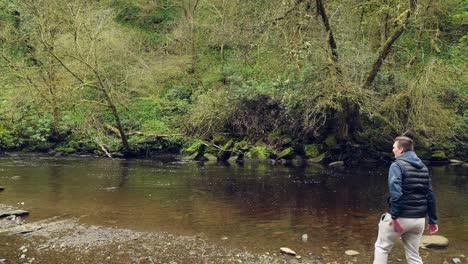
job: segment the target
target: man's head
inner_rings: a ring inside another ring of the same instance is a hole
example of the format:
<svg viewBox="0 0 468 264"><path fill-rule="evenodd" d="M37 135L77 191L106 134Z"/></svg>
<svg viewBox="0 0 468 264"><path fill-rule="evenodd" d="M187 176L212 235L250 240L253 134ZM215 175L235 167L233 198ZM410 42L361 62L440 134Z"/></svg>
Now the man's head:
<svg viewBox="0 0 468 264"><path fill-rule="evenodd" d="M411 138L404 136L399 136L394 139L393 150L393 151L395 158L397 158L405 152L414 150L413 144L413 140Z"/></svg>

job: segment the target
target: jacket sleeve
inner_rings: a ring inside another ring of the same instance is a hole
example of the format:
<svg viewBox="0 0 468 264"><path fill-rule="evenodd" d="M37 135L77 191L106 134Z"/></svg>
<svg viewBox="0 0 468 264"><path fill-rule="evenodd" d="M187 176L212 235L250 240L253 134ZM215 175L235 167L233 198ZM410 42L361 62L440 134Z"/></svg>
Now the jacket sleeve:
<svg viewBox="0 0 468 264"><path fill-rule="evenodd" d="M390 198L389 196L389 210L393 220L394 219L398 218L400 214L400 206L401 202L400 199L403 193L402 190L402 171L400 167L397 163L392 163L389 170L388 181Z"/></svg>
<svg viewBox="0 0 468 264"><path fill-rule="evenodd" d="M432 189L432 184L430 179L429 181L429 187L427 197L428 204L428 208L429 224L437 224L436 204L436 202L435 195Z"/></svg>

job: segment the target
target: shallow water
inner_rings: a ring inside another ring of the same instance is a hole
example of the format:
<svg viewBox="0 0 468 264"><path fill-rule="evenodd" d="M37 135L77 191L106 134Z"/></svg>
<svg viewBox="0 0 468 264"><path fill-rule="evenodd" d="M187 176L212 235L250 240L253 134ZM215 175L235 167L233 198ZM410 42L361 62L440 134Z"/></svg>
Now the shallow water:
<svg viewBox="0 0 468 264"><path fill-rule="evenodd" d="M386 210L387 182L387 167L362 167L351 170L333 170L315 166L299 167L288 167L254 163L241 166L234 164L228 165L138 160L117 160L83 157L56 158L31 156L27 157L0 157L0 186L5 186L5 191L0 192L0 203L19 207L31 211L27 221L33 221L59 215L80 216L83 223L129 228L141 231L164 231L184 235L201 235L223 245L240 248L259 253L276 252L280 246L288 246L304 256L310 253L322 255L326 259L345 259L344 250L351 249L361 252L358 260L368 262L372 256L377 230L378 216ZM454 166L431 167L434 190L437 196L440 233L451 241L448 250L422 250L426 263L441 263L461 254L468 255L468 169ZM404 258L401 245L397 245L392 255L393 259ZM308 242L302 242L302 234L308 234Z"/></svg>

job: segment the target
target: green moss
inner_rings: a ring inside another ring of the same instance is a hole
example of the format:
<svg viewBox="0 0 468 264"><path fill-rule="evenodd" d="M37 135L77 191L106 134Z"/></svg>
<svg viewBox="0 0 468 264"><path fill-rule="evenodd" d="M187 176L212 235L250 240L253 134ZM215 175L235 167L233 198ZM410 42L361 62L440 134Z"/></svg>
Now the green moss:
<svg viewBox="0 0 468 264"><path fill-rule="evenodd" d="M183 149L182 152L188 154L193 154L194 152L198 152L201 147L207 145L201 140L196 140L188 147Z"/></svg>
<svg viewBox="0 0 468 264"><path fill-rule="evenodd" d="M326 153L323 153L317 156L318 157L308 159L308 162L311 163L319 163L323 161L326 156Z"/></svg>
<svg viewBox="0 0 468 264"><path fill-rule="evenodd" d="M207 160L212 161L216 161L218 159L217 156L207 153L203 156L207 158Z"/></svg>
<svg viewBox="0 0 468 264"><path fill-rule="evenodd" d="M337 144L336 138L334 134L330 134L332 135L328 135L324 142L327 147L335 147Z"/></svg>
<svg viewBox="0 0 468 264"><path fill-rule="evenodd" d="M277 159L287 159L285 160L292 159L294 156L294 152L293 148L289 147L290 148L287 148L282 151L278 154Z"/></svg>
<svg viewBox="0 0 468 264"><path fill-rule="evenodd" d="M213 140L212 140L214 144L219 145L226 144L224 143L228 142L228 138L225 135L221 134L216 134L213 136Z"/></svg>
<svg viewBox="0 0 468 264"><path fill-rule="evenodd" d="M434 151L432 154L432 159L445 159L446 157L445 153L442 151Z"/></svg>
<svg viewBox="0 0 468 264"><path fill-rule="evenodd" d="M270 158L271 152L271 150L266 146L256 146L252 148L246 154L246 158L255 159L265 160L269 158Z"/></svg>
<svg viewBox="0 0 468 264"><path fill-rule="evenodd" d="M310 158L317 157L319 155L320 145L318 144L308 144L304 146L304 151L306 156Z"/></svg>

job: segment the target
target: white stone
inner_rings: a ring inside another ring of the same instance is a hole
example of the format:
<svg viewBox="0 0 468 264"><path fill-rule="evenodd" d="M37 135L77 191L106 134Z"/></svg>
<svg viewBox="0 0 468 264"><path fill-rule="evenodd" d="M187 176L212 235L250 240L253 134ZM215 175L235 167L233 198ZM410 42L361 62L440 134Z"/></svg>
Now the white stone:
<svg viewBox="0 0 468 264"><path fill-rule="evenodd" d="M449 240L446 238L442 236L436 235L423 235L421 239L420 246L423 247L430 248L434 248L447 247L449 243Z"/></svg>
<svg viewBox="0 0 468 264"><path fill-rule="evenodd" d="M356 251L352 250L348 250L344 252L346 253L345 254L349 256L353 256L361 254L360 253Z"/></svg>
<svg viewBox="0 0 468 264"><path fill-rule="evenodd" d="M281 247L280 250L282 253L289 254L295 256L296 254L296 252L295 252L289 248L285 247Z"/></svg>

